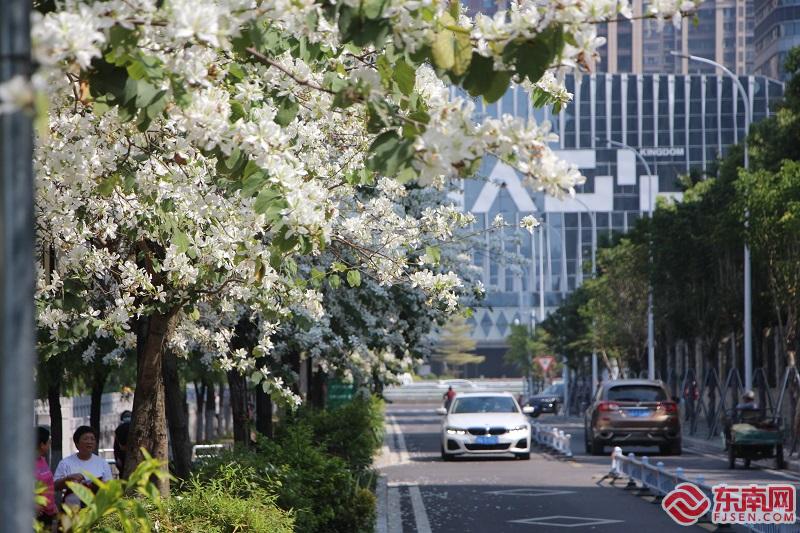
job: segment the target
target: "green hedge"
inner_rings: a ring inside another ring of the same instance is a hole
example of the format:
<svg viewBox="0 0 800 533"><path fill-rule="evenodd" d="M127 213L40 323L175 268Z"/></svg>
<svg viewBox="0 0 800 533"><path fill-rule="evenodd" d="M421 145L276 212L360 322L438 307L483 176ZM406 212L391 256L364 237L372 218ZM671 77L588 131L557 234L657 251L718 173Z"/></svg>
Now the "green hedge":
<svg viewBox="0 0 800 533"><path fill-rule="evenodd" d="M276 495L275 503L282 509L293 511L296 531L303 533L365 533L373 531L375 518L374 473L370 468L373 455L382 443L383 403L375 399L356 399L352 403L330 411L317 411L304 408L278 426L274 439L260 438L255 449L230 451L204 463L198 472L198 482L210 482L225 465L239 465L248 486L256 486Z"/></svg>

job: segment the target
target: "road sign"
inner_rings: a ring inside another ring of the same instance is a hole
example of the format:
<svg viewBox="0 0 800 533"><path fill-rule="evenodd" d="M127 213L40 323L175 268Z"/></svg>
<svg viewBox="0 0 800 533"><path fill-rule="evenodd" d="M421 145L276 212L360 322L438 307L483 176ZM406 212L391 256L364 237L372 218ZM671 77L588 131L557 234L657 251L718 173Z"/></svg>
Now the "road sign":
<svg viewBox="0 0 800 533"><path fill-rule="evenodd" d="M351 383L346 383L334 378L329 381L327 389L327 397L326 406L332 409L343 405L350 402L354 396L355 392L355 386Z"/></svg>
<svg viewBox="0 0 800 533"><path fill-rule="evenodd" d="M534 358L534 359L541 368L546 375L550 366L551 366L555 359L553 356L538 356Z"/></svg>

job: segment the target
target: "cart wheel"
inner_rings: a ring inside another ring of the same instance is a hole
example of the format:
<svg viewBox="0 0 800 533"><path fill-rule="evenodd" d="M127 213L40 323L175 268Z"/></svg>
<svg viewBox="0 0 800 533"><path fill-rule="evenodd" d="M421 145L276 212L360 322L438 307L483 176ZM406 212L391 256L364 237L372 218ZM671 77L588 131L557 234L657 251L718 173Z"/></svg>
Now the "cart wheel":
<svg viewBox="0 0 800 533"><path fill-rule="evenodd" d="M745 458L744 461L744 465L746 469L749 469L751 465L751 459L749 458Z"/></svg>
<svg viewBox="0 0 800 533"><path fill-rule="evenodd" d="M731 444L728 448L728 465L729 469L735 469L735 462L736 458L734 448Z"/></svg>
<svg viewBox="0 0 800 533"><path fill-rule="evenodd" d="M786 464L785 459L783 452L783 445L779 443L776 447L776 459L775 463L776 469L781 470L786 468Z"/></svg>

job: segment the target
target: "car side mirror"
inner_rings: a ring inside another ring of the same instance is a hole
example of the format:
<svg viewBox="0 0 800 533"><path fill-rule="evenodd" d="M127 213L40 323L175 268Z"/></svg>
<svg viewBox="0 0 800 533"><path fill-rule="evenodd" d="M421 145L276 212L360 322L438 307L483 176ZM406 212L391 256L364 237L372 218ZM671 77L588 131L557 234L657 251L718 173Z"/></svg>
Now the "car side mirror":
<svg viewBox="0 0 800 533"><path fill-rule="evenodd" d="M436 413L443 416L447 414L447 409L444 408L444 407L440 407L436 409Z"/></svg>
<svg viewBox="0 0 800 533"><path fill-rule="evenodd" d="M534 408L531 406L526 406L522 407L522 412L525 414L531 414L534 412Z"/></svg>

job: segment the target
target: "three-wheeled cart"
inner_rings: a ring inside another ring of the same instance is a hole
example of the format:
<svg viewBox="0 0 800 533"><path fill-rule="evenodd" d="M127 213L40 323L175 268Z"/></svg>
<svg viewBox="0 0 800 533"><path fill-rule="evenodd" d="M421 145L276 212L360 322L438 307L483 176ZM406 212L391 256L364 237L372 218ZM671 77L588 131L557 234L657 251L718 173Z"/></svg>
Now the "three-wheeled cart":
<svg viewBox="0 0 800 533"><path fill-rule="evenodd" d="M724 434L725 442L728 454L729 469L734 469L737 458L743 459L745 467L749 468L751 460L766 459L774 458L776 469L785 469L785 461L783 453L783 433L779 418L765 416L758 412L747 413L745 417L740 413L732 412Z"/></svg>

